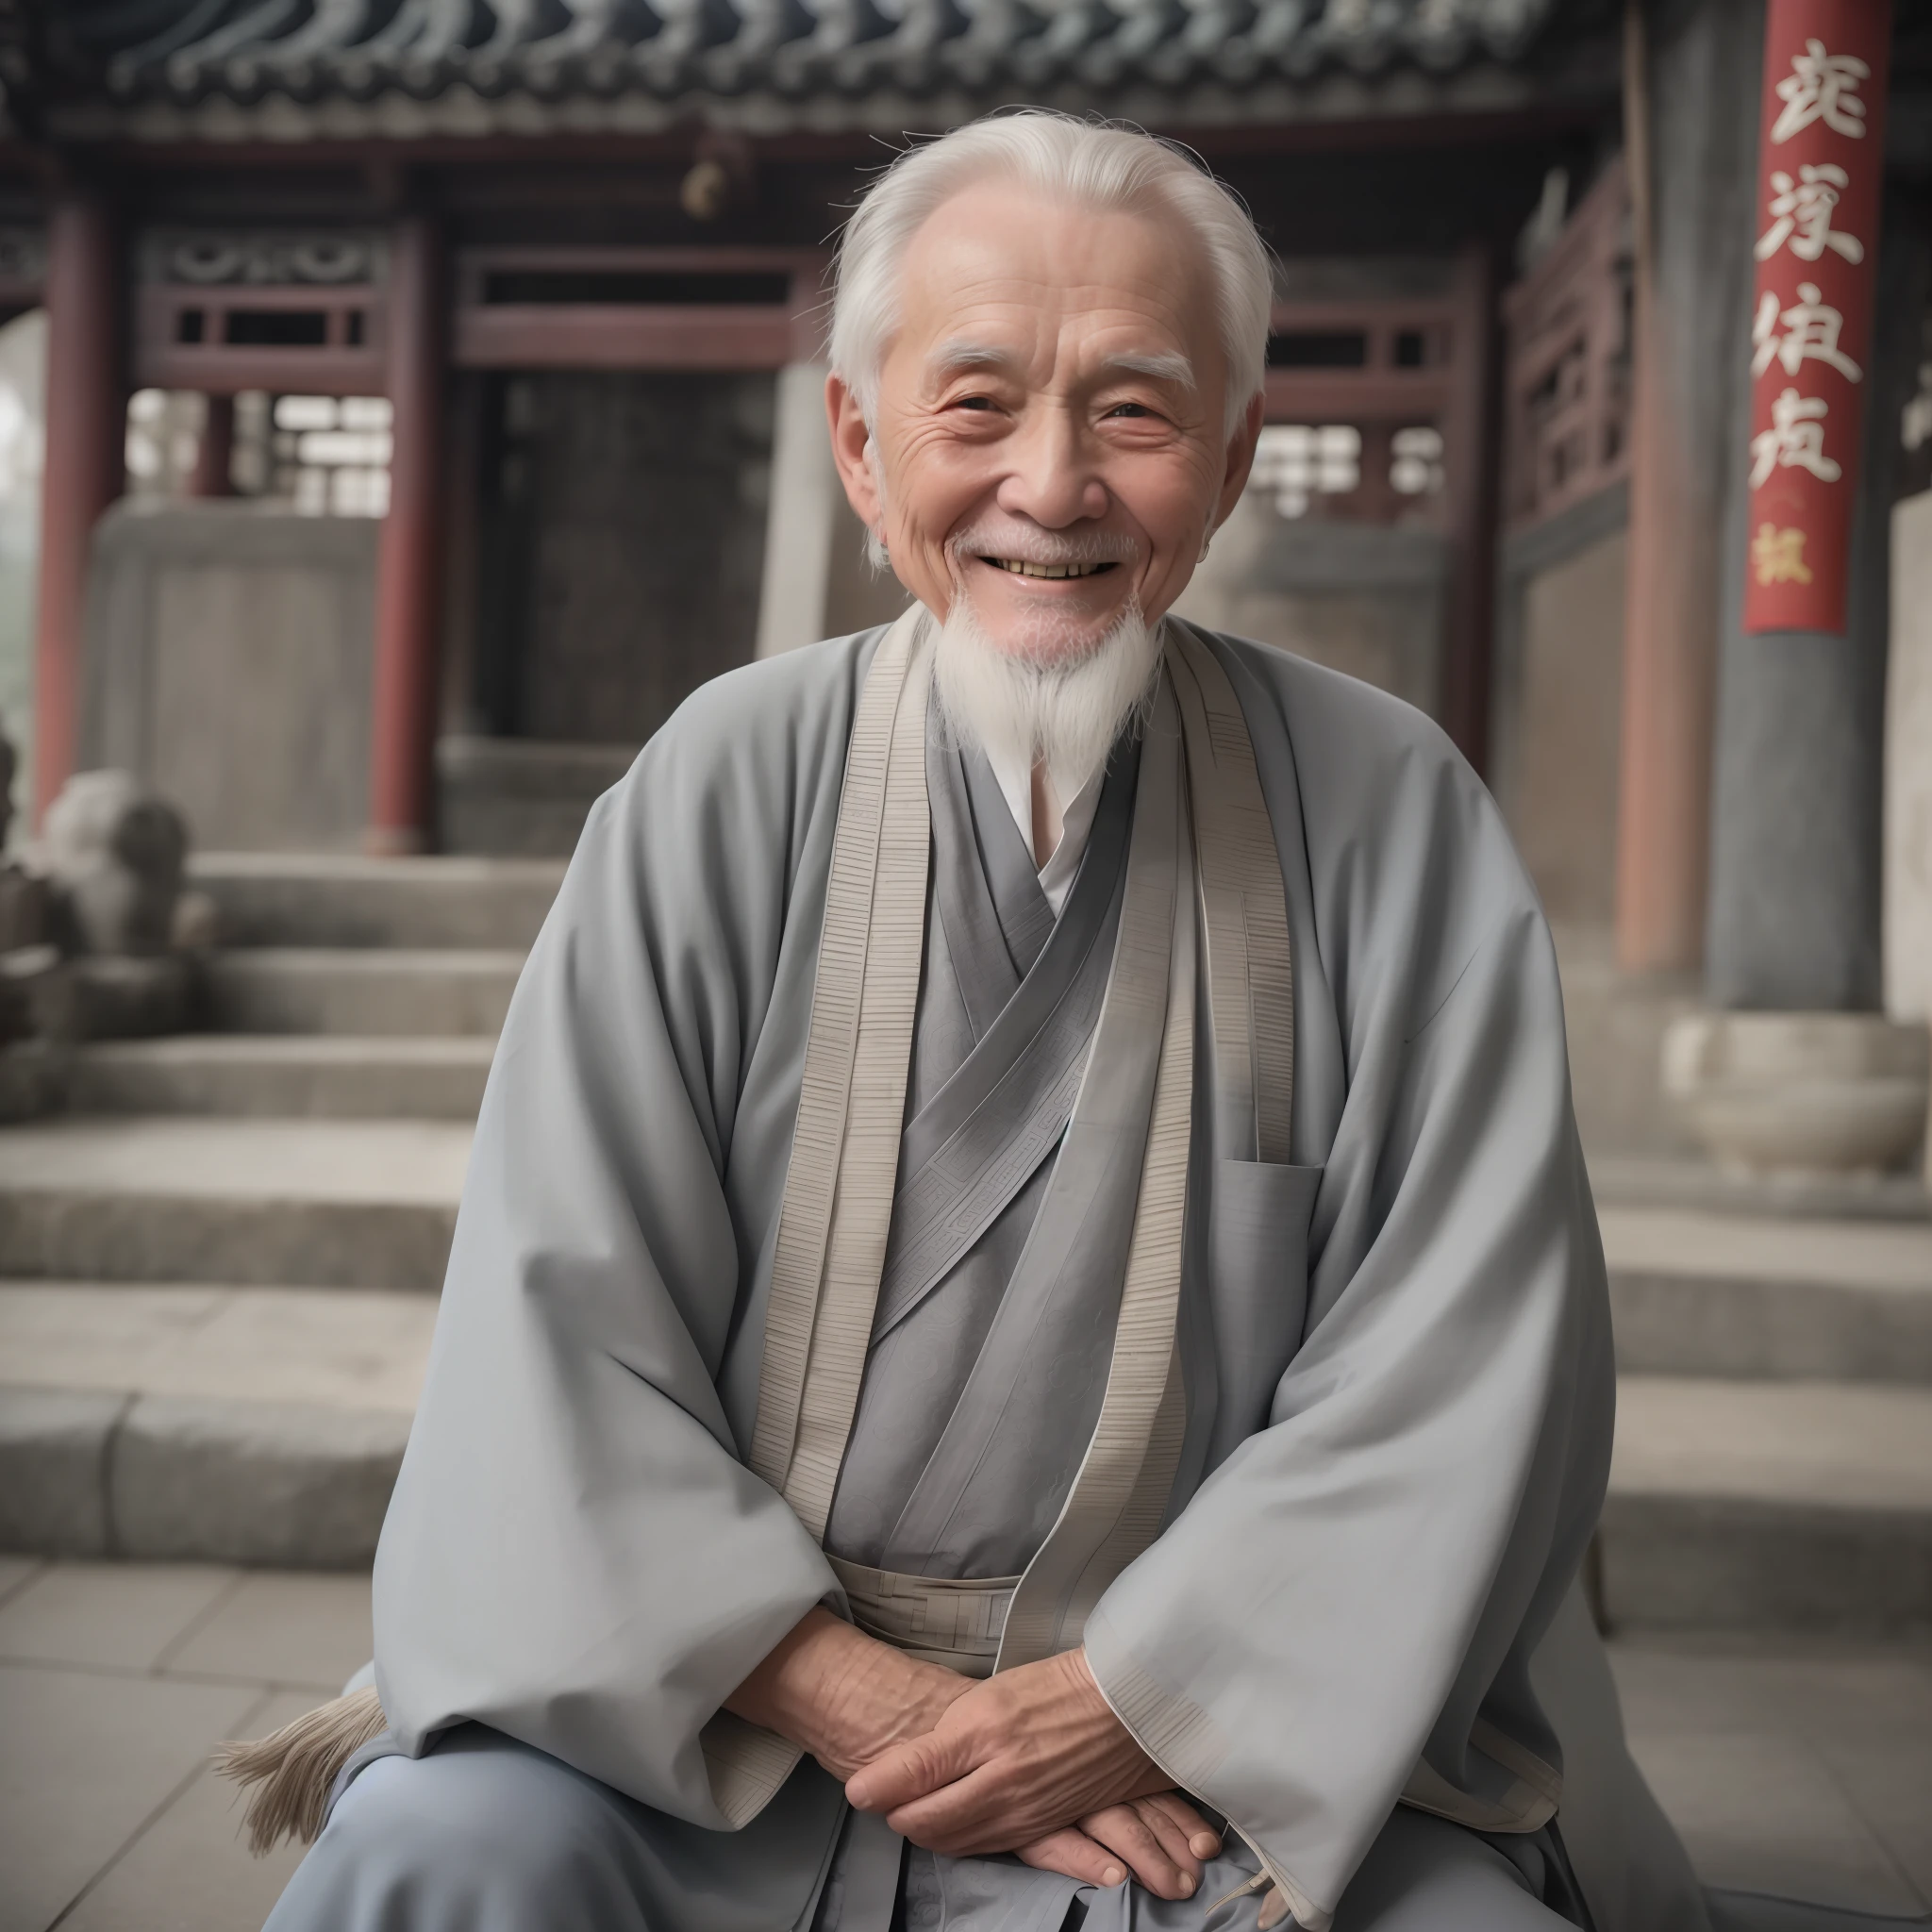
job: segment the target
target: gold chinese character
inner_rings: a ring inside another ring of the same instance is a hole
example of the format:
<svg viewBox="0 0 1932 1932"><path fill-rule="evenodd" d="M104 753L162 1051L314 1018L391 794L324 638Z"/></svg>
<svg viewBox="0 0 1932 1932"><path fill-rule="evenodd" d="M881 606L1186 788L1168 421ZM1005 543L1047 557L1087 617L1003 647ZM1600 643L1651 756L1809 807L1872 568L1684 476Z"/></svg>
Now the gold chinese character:
<svg viewBox="0 0 1932 1932"><path fill-rule="evenodd" d="M1760 525L1751 545L1752 563L1757 581L1762 587L1783 582L1810 584L1813 574L1802 559L1807 532L1796 528L1779 529L1767 521Z"/></svg>

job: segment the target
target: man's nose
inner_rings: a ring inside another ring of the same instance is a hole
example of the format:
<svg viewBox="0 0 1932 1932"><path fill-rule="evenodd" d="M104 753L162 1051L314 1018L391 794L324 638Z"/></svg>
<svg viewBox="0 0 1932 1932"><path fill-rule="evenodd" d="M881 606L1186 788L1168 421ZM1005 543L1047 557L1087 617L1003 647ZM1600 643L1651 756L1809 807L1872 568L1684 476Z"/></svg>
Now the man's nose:
<svg viewBox="0 0 1932 1932"><path fill-rule="evenodd" d="M1089 448L1071 411L1058 408L1034 409L1006 444L1009 466L995 495L999 508L1049 528L1062 528L1078 522L1105 516L1110 496L1095 469Z"/></svg>

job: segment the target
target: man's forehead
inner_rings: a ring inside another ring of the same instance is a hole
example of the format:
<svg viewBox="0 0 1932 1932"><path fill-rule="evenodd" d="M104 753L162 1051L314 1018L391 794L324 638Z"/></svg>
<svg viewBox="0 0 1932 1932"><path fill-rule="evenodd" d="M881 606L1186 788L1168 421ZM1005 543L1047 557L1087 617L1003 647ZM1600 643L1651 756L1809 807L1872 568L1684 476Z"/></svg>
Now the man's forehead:
<svg viewBox="0 0 1932 1932"><path fill-rule="evenodd" d="M1175 347L1212 324L1210 277L1187 272L1198 243L1177 221L1163 214L1085 209L1012 182L984 182L966 189L941 206L914 237L903 262L902 314L909 330L931 343L944 337L999 341L1018 333L1025 317L1078 317L1090 326L1161 330Z"/></svg>

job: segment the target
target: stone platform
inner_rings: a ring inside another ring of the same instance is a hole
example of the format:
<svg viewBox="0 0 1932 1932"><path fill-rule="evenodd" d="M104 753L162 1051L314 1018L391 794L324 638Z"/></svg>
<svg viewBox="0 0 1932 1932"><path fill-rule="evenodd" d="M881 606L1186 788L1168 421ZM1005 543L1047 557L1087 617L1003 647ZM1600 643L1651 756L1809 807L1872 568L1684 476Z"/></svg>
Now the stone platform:
<svg viewBox="0 0 1932 1932"><path fill-rule="evenodd" d="M211 963L213 1032L93 1050L80 1078L93 1111L0 1132L0 1541L25 1551L325 1566L367 1561L419 1384L482 1082L521 961L561 872L547 860L288 858L213 855L196 865L233 941ZM1599 1163L1624 1394L1611 1495L1600 1545L1603 1607L1619 1629L1696 1629L1748 1624L1826 1629L1932 1629L1932 1227L1919 1193L1883 1188L1802 1200L1741 1191L1690 1163L1622 1162Z"/></svg>

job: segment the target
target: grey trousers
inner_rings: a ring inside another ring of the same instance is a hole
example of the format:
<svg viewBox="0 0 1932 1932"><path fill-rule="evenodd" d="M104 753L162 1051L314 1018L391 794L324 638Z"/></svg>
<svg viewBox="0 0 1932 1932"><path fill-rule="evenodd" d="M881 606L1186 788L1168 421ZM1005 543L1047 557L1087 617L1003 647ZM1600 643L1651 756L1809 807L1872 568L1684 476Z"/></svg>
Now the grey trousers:
<svg viewBox="0 0 1932 1932"><path fill-rule="evenodd" d="M808 1905L765 1894L752 1843L680 1824L545 1755L474 1724L453 1733L425 1758L380 1757L355 1778L270 1918L264 1932L771 1932ZM1554 1932L1570 1923L1539 1902L1541 1856L1527 1843L1508 1857L1473 1831L1399 1808L1374 1844L1339 1908L1334 1932ZM1106 1891L1072 1886L1051 1903L1052 1924L1041 1923L1042 1894L1018 1864L1002 1860L958 1861L967 1898L901 1903L908 1932L939 1932L959 1921L1028 1932L1253 1932L1259 1907L1255 1895L1225 1899L1256 1868L1243 1846L1209 1864L1193 1900L1164 1902L1131 1885ZM767 1830L824 1833L824 1816L770 1819ZM1017 1880L1011 1914L998 1909L1002 1870Z"/></svg>

